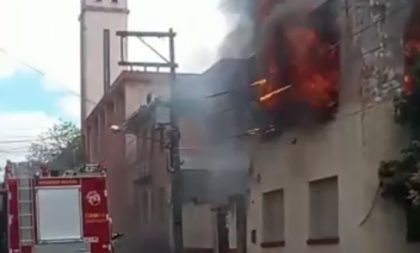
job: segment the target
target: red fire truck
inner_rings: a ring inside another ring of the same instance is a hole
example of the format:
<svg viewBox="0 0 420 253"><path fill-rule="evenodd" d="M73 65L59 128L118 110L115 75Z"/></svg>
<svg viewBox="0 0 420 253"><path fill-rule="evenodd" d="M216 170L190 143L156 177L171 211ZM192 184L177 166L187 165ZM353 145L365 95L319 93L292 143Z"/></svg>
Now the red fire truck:
<svg viewBox="0 0 420 253"><path fill-rule="evenodd" d="M88 166L85 172L75 172L65 173L59 176L51 176L44 167L41 172L29 177L15 176L12 168L7 167L5 173L5 186L7 226L7 242L9 253L108 253L112 252L111 239L111 221L108 212L105 170L97 166Z"/></svg>

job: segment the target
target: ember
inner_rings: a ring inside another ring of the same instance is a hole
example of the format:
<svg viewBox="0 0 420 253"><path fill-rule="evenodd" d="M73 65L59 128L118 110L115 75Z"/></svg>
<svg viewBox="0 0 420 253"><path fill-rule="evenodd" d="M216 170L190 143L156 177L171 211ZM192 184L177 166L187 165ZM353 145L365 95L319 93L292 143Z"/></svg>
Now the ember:
<svg viewBox="0 0 420 253"><path fill-rule="evenodd" d="M271 98L276 95L281 93L286 90L287 90L292 87L289 84L288 86L281 88L275 90L262 96L259 98L260 102L262 102Z"/></svg>
<svg viewBox="0 0 420 253"><path fill-rule="evenodd" d="M313 11L308 11L302 7L298 10L282 9L288 7L282 3L268 8L269 3L273 5L275 1L261 0L260 13L268 16L262 18L261 23L265 23L265 29L261 39L263 44L259 54L262 79L252 84L256 88L260 103L270 111L277 113L286 109L293 110L296 105L303 106L315 114L334 113L337 106L338 100L339 56L338 38L335 17L332 13L331 4L332 0ZM267 9L272 9L271 13L267 14Z"/></svg>

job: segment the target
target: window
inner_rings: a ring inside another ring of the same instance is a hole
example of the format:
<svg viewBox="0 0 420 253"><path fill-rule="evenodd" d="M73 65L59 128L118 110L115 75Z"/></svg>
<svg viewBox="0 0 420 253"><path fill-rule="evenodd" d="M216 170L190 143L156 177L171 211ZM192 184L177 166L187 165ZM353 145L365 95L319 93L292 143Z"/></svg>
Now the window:
<svg viewBox="0 0 420 253"><path fill-rule="evenodd" d="M118 3L118 0L112 0L112 3Z"/></svg>
<svg viewBox="0 0 420 253"><path fill-rule="evenodd" d="M107 115L105 110L101 112L101 125L103 130L102 135L104 135L108 129L107 130L106 122L108 121L107 119Z"/></svg>
<svg viewBox="0 0 420 253"><path fill-rule="evenodd" d="M149 219L148 212L149 214L149 195L147 190L143 190L142 194L141 209L141 213L142 221L143 223L147 223Z"/></svg>
<svg viewBox="0 0 420 253"><path fill-rule="evenodd" d="M114 114L114 104L113 102L109 102L106 106L106 120L105 124L108 126L112 124L112 117Z"/></svg>
<svg viewBox="0 0 420 253"><path fill-rule="evenodd" d="M315 181L309 183L310 212L309 237L308 243L323 244L331 244L338 243L338 180L336 176Z"/></svg>
<svg viewBox="0 0 420 253"><path fill-rule="evenodd" d="M108 29L104 29L103 32L103 80L104 90L104 94L106 93L110 85L110 37L110 30Z"/></svg>
<svg viewBox="0 0 420 253"><path fill-rule="evenodd" d="M99 113L98 117L98 121L97 138L98 138L96 143L97 147L97 159L102 158L103 154L102 155L104 140L105 140L104 135L106 127L105 126L105 122L104 113Z"/></svg>
<svg viewBox="0 0 420 253"><path fill-rule="evenodd" d="M155 146L156 139L155 135L156 131L152 128L154 127L150 127L149 133L150 143L149 142L150 146L150 156L149 156L151 160L153 158Z"/></svg>
<svg viewBox="0 0 420 253"><path fill-rule="evenodd" d="M284 222L285 218L284 209L284 194L282 189L277 190L263 194L263 241L262 246L281 246L284 241Z"/></svg>
<svg viewBox="0 0 420 253"><path fill-rule="evenodd" d="M94 120L94 127L93 131L94 137L93 137L94 139L92 144L93 146L93 156L95 160L98 159L99 147L98 148L99 140L99 127L100 123L98 115Z"/></svg>
<svg viewBox="0 0 420 253"><path fill-rule="evenodd" d="M82 229L81 218L82 218L80 198L80 189L76 187L70 188L52 188L41 188L36 191L37 211L37 220L38 236L41 241L72 240L81 240L83 234ZM57 203L61 203L58 206Z"/></svg>
<svg viewBox="0 0 420 253"><path fill-rule="evenodd" d="M147 92L146 99L146 104L150 104L152 101L153 94L150 92L148 94Z"/></svg>
<svg viewBox="0 0 420 253"><path fill-rule="evenodd" d="M147 127L145 130L144 128L141 134L142 143L141 146L141 158L146 160L147 158L148 160L147 154L148 156L147 150L148 152L148 134Z"/></svg>
<svg viewBox="0 0 420 253"><path fill-rule="evenodd" d="M87 128L87 131L85 139L85 143L87 152L87 156L90 158L92 155L92 140L91 142L92 134L91 128L89 125Z"/></svg>
<svg viewBox="0 0 420 253"><path fill-rule="evenodd" d="M143 224L146 224L150 222L151 221L152 211L153 206L152 205L153 198L152 193L150 190L151 189L143 189L142 195L141 208L141 215Z"/></svg>
<svg viewBox="0 0 420 253"><path fill-rule="evenodd" d="M166 199L165 188L159 186L157 194L156 207L156 211L158 218L157 216L157 221L164 222L166 221Z"/></svg>
<svg viewBox="0 0 420 253"><path fill-rule="evenodd" d="M254 228L251 232L251 243L254 244L257 242L257 238L256 231Z"/></svg>
<svg viewBox="0 0 420 253"><path fill-rule="evenodd" d="M110 126L113 122L113 118L115 110L114 102L111 102L107 104L106 109L107 107L106 112L106 125Z"/></svg>

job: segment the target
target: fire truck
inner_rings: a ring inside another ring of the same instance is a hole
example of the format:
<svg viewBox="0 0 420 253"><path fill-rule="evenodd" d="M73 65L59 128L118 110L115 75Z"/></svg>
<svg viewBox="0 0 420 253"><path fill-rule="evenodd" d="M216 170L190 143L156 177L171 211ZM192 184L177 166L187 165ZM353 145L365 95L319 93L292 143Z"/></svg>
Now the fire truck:
<svg viewBox="0 0 420 253"><path fill-rule="evenodd" d="M112 240L120 236L120 234L111 235L111 220L108 213L106 182L106 170L100 166L87 165L82 172L68 171L54 176L44 167L32 176L16 176L12 168L7 166L5 172L4 188L6 225L7 231L7 243L8 253L112 253Z"/></svg>

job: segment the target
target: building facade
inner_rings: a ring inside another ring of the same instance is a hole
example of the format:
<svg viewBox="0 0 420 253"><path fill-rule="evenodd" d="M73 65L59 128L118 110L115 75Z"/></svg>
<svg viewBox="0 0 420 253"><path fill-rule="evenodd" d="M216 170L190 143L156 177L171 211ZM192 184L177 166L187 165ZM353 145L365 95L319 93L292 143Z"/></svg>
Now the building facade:
<svg viewBox="0 0 420 253"><path fill-rule="evenodd" d="M132 194L129 196L132 221L131 224L138 228L133 233L138 244L138 250L142 251L165 252L170 251L170 194L171 190L170 175L170 170L168 162L167 135L167 130L169 119L167 112L168 108L161 104L160 100L149 95L146 102L127 119L123 125L124 133L133 137L132 141L135 146L130 161L131 165L129 187L132 188ZM160 108L165 111L166 117L161 121L157 114Z"/></svg>
<svg viewBox="0 0 420 253"><path fill-rule="evenodd" d="M169 252L172 243L171 194L171 169L169 159L169 133L170 127L169 110L168 97L158 95L161 94L154 91L153 95L148 96L148 100L135 111L123 124L124 131L132 141L135 148L130 159L132 166L129 185L131 194L126 196L131 203L130 207L132 220L131 224L137 227L133 234L140 250L147 250L155 252ZM213 229L211 205L206 202L206 188L201 191L195 186L205 181L200 177L189 180L191 173L182 169L183 179L183 231L184 247L187 252L212 252L214 247L213 238ZM194 121L189 121L181 108L177 108L176 112L181 134L181 145L180 151L184 158L191 157L197 153L197 141L201 138L194 133L200 130ZM175 89L180 87L187 88L186 83L193 85L200 85L195 82L201 80L201 75L178 74ZM180 97L175 97L177 102ZM201 223L196 222L201 218ZM169 78L169 75L161 74L165 76Z"/></svg>
<svg viewBox="0 0 420 253"><path fill-rule="evenodd" d="M134 182L137 178L133 177L133 173L137 172L139 166L136 154L137 150L137 139L133 136L127 135L123 132L116 132L112 130L112 126L122 126L132 113L136 111L140 105L146 104L148 93L161 94L162 97L167 97L167 81L165 76L147 73L137 72L122 72L85 121L85 151L88 162L93 163L104 162L108 170L108 182L110 211L113 221L113 230L127 233L127 241L126 246L133 250L136 245L130 244L132 236L139 229L133 221L133 217L140 215L134 212Z"/></svg>
<svg viewBox="0 0 420 253"><path fill-rule="evenodd" d="M262 139L255 136L247 138L249 152L253 165L251 169L251 183L247 213L247 251L257 253L280 252L290 253L297 252L349 253L354 252L369 253L382 252L418 252L418 244L408 242L406 238L406 222L403 210L392 201L382 198L378 193L379 182L378 173L379 165L381 161L398 157L401 149L407 142L407 131L394 122L393 92L403 87L404 50L400 43L390 44L393 39L400 41L407 19L409 7L403 8L392 2L382 1L377 4L385 4L386 12L401 8L399 12L382 23L371 19L374 11L366 2L354 0L347 3L352 6L357 5L358 9L346 9L346 3L340 3L334 11L339 13L340 27L340 40L338 44L340 56L338 87L339 95L339 105L333 119L319 123L308 123L282 128L279 134L271 134ZM388 45L375 50L381 42ZM376 70L366 74L366 67ZM386 78L382 78L381 74L385 67ZM394 34L391 40L383 34ZM381 23L377 27L371 23ZM260 101L264 100L262 95Z"/></svg>

